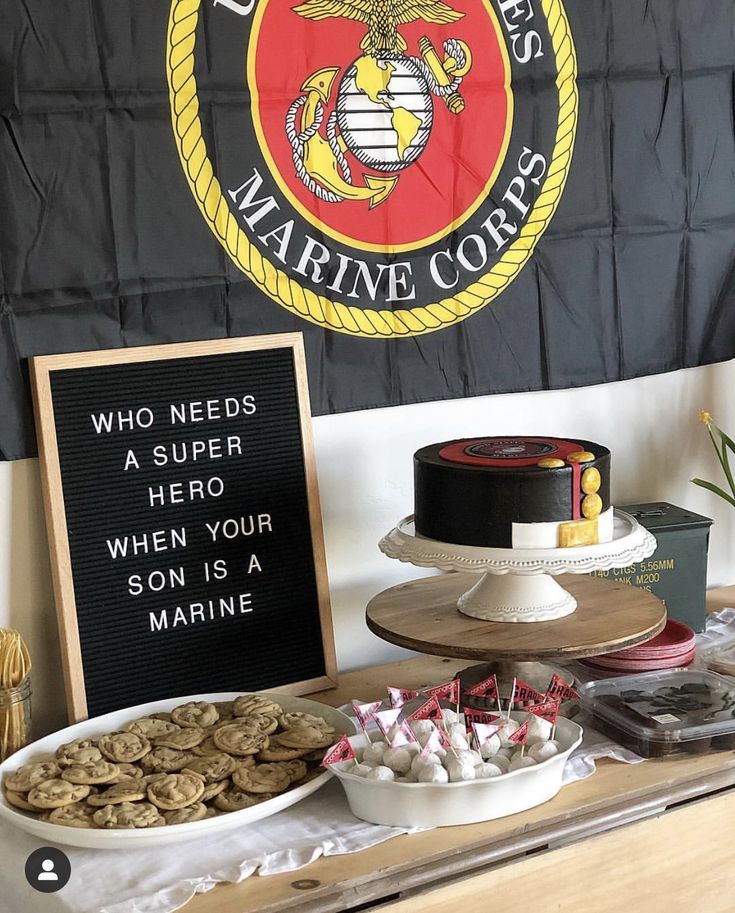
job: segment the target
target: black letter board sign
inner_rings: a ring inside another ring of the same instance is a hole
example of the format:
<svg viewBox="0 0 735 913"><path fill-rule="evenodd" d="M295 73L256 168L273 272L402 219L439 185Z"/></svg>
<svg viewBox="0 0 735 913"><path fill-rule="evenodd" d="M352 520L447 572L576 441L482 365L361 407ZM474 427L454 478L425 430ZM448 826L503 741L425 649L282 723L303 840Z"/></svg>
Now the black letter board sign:
<svg viewBox="0 0 735 913"><path fill-rule="evenodd" d="M200 693L274 688L304 694L336 683L332 627L301 334L244 338L38 357L31 361L45 501L70 716L73 721L147 701Z"/></svg>

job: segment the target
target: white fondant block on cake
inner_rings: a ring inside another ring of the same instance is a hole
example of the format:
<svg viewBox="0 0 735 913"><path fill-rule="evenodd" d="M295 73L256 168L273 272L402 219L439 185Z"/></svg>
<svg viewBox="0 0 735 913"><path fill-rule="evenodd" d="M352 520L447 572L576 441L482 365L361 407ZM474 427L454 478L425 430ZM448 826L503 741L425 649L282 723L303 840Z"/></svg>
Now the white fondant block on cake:
<svg viewBox="0 0 735 913"><path fill-rule="evenodd" d="M540 522L536 523L512 523L512 545L513 549L534 548L558 548L558 538L559 522Z"/></svg>
<svg viewBox="0 0 735 913"><path fill-rule="evenodd" d="M565 520L558 522L518 523L512 523L512 548L519 549L559 548L559 528ZM613 538L614 526L614 508L610 507L598 517L598 526L599 544L611 542Z"/></svg>

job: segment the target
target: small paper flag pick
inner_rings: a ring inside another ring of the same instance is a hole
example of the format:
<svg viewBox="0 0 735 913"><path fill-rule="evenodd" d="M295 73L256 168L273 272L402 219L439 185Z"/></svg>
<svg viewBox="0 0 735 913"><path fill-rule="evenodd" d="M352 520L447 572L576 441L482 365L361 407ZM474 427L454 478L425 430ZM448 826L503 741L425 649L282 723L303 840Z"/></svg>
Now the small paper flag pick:
<svg viewBox="0 0 735 913"><path fill-rule="evenodd" d="M424 757L435 752L440 748L447 750L451 750L451 744L445 732L436 726L430 734L425 745L419 754Z"/></svg>
<svg viewBox="0 0 735 913"><path fill-rule="evenodd" d="M320 766L326 766L351 760L356 760L356 756L347 736L343 735L340 739L325 755Z"/></svg>
<svg viewBox="0 0 735 913"><path fill-rule="evenodd" d="M547 688L546 693L549 698L557 699L561 701L568 700L580 700L580 695L575 689L570 686L558 675L554 674L551 679Z"/></svg>
<svg viewBox="0 0 735 913"><path fill-rule="evenodd" d="M496 734L502 727L502 724L489 724L476 722L472 722L471 727L476 741L476 745L479 750L484 743L492 736Z"/></svg>
<svg viewBox="0 0 735 913"><path fill-rule="evenodd" d="M476 710L472 708L463 707L463 712L465 720L465 726L468 732L470 731L473 723L488 724L492 723L500 719L500 717L485 711Z"/></svg>
<svg viewBox="0 0 735 913"><path fill-rule="evenodd" d="M430 696L435 696L439 699L443 699L454 704L458 704L460 697L460 684L459 679L455 679L440 685L423 689L423 693Z"/></svg>
<svg viewBox="0 0 735 913"><path fill-rule="evenodd" d="M485 697L491 700L496 700L499 696L499 688L496 673L479 682L471 688L465 691L466 694L481 697Z"/></svg>
<svg viewBox="0 0 735 913"><path fill-rule="evenodd" d="M558 717L560 704L558 700L553 699L536 704L530 705L525 708L527 712L547 721L555 725Z"/></svg>
<svg viewBox="0 0 735 913"><path fill-rule="evenodd" d="M408 721L404 720L397 728L394 733L393 738L389 740L390 747L394 748L413 743L417 741Z"/></svg>
<svg viewBox="0 0 735 913"><path fill-rule="evenodd" d="M401 707L393 708L374 713L373 716L378 726L386 739L389 740L389 733L391 729L396 722L401 713Z"/></svg>
<svg viewBox="0 0 735 913"><path fill-rule="evenodd" d="M429 721L443 720L443 716L442 711L436 696L433 696L407 717L408 720L431 720Z"/></svg>
<svg viewBox="0 0 735 913"><path fill-rule="evenodd" d="M355 713L368 741L371 741L370 735L368 731L369 720L373 718L375 713L382 705L382 701L375 701L375 702L364 704L354 704L353 707Z"/></svg>
<svg viewBox="0 0 735 913"><path fill-rule="evenodd" d="M394 707L401 707L409 701L419 696L419 692L408 689L399 688L388 686L387 690L390 698L391 706Z"/></svg>
<svg viewBox="0 0 735 913"><path fill-rule="evenodd" d="M507 736L508 740L516 744L525 745L528 733L529 726L529 722L527 719L515 732Z"/></svg>
<svg viewBox="0 0 735 913"><path fill-rule="evenodd" d="M546 694L538 691L520 679L514 678L513 692L511 696L511 703L540 703L546 700Z"/></svg>

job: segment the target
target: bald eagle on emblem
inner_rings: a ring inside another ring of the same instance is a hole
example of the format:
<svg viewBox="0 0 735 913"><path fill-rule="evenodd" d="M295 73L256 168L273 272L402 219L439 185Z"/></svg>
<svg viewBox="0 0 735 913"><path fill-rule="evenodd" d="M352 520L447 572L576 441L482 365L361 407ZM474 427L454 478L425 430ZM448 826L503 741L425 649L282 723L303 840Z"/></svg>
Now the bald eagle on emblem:
<svg viewBox="0 0 735 913"><path fill-rule="evenodd" d="M398 31L398 26L418 20L442 24L453 22L463 17L464 13L457 11L441 0L306 0L292 10L306 19L319 20L330 18L346 18L366 23L369 30L359 46L368 55L376 57L392 54L401 54L407 50L407 44Z"/></svg>

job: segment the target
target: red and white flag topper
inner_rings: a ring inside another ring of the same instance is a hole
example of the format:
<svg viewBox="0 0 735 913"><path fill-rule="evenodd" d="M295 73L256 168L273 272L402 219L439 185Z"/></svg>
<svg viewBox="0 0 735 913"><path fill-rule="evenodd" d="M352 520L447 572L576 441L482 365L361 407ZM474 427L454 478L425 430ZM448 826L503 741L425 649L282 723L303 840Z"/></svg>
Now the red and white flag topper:
<svg viewBox="0 0 735 913"><path fill-rule="evenodd" d="M378 726L386 739L389 739L389 732L396 722L402 711L400 707L398 708L393 708L374 713L373 716Z"/></svg>
<svg viewBox="0 0 735 913"><path fill-rule="evenodd" d="M485 711L477 710L467 707L463 707L463 711L466 729L470 731L472 724L476 723L485 724L490 724L501 719L498 716Z"/></svg>
<svg viewBox="0 0 735 913"><path fill-rule="evenodd" d="M541 703L530 705L526 707L526 711L531 714L545 720L553 725L556 724L559 712L560 702L555 699L547 700Z"/></svg>
<svg viewBox="0 0 735 913"><path fill-rule="evenodd" d="M354 704L353 709L362 729L366 731L370 719L374 718L376 711L378 711L382 705L382 701L375 701L375 702L363 704Z"/></svg>
<svg viewBox="0 0 735 913"><path fill-rule="evenodd" d="M487 740L498 732L502 728L502 724L490 724L486 723L472 722L471 725L472 731L475 737L477 747L480 748Z"/></svg>
<svg viewBox="0 0 735 913"><path fill-rule="evenodd" d="M525 746L529 727L529 720L527 720L512 734L507 736L508 740L516 744L519 744Z"/></svg>
<svg viewBox="0 0 735 913"><path fill-rule="evenodd" d="M568 700L580 700L580 694L573 688L566 683L558 674L553 674L549 684L546 693L549 698L557 699L561 701Z"/></svg>
<svg viewBox="0 0 735 913"><path fill-rule="evenodd" d="M434 696L439 699L443 699L454 704L458 704L460 699L460 683L459 679L455 679L440 685L425 689L423 689L423 693L430 696Z"/></svg>
<svg viewBox="0 0 735 913"><path fill-rule="evenodd" d="M442 710L439 704L438 698L434 695L406 718L411 721L426 720L434 721L439 720L443 720Z"/></svg>
<svg viewBox="0 0 735 913"><path fill-rule="evenodd" d="M320 766L326 766L351 760L356 760L356 756L347 736L343 735L340 739L325 755Z"/></svg>
<svg viewBox="0 0 735 913"><path fill-rule="evenodd" d="M436 752L440 748L447 750L451 750L451 744L445 732L440 728L435 726L420 754L423 757Z"/></svg>
<svg viewBox="0 0 735 913"><path fill-rule="evenodd" d="M546 700L546 694L540 692L535 689L520 679L514 678L513 688L511 696L511 705L518 703L540 703Z"/></svg>
<svg viewBox="0 0 735 913"><path fill-rule="evenodd" d="M393 737L390 741L390 747L394 748L403 746L417 741L408 721L404 720L397 728L394 733Z"/></svg>
<svg viewBox="0 0 735 913"><path fill-rule="evenodd" d="M399 688L388 686L387 689L392 707L402 707L405 703L419 696L419 692L414 690Z"/></svg>
<svg viewBox="0 0 735 913"><path fill-rule="evenodd" d="M499 695L499 689L496 673L479 682L464 693L474 696L485 697L491 700L496 700Z"/></svg>

